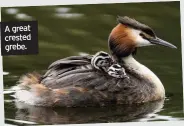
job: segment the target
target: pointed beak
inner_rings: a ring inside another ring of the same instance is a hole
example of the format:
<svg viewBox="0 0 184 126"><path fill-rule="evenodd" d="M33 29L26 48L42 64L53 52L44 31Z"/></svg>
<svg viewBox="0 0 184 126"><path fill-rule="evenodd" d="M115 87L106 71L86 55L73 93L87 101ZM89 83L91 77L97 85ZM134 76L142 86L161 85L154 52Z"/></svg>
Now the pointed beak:
<svg viewBox="0 0 184 126"><path fill-rule="evenodd" d="M150 39L150 41L152 44L161 45L167 47L178 49L177 48L176 46L172 44L157 37L156 38Z"/></svg>

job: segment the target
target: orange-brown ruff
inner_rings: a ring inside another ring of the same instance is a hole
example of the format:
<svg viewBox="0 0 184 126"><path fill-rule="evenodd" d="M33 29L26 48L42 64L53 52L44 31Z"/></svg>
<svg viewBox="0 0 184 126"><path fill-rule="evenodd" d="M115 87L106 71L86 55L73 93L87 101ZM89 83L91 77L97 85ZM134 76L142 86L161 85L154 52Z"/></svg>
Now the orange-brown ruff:
<svg viewBox="0 0 184 126"><path fill-rule="evenodd" d="M125 25L123 24L119 24L111 31L110 36L111 44L120 45L118 46L117 46L116 50L121 52L122 49L123 51L123 53L121 54L128 55L132 52L135 51L136 44L135 41L135 37L130 33L131 31L131 29Z"/></svg>
<svg viewBox="0 0 184 126"><path fill-rule="evenodd" d="M159 44L173 48L175 48L175 46L157 38L155 34L151 28L145 25L140 23L133 19L126 17L118 17L119 24L111 31L109 38L109 47L113 57L116 61L124 67L126 73L129 78L118 78L112 77L105 73L99 70L95 69L91 65L91 55L85 56L73 56L58 60L51 64L45 74L41 76L41 75L34 73L30 73L21 77L18 86L21 89L16 91L16 96L18 100L24 102L28 104L39 106L52 106L50 107L59 106L67 107L80 106L94 106L98 105L119 104L127 104L140 103L164 99L165 95L165 91L163 86L161 82L157 76L150 70L145 66L141 64L134 59L132 55L138 47L149 45Z"/></svg>

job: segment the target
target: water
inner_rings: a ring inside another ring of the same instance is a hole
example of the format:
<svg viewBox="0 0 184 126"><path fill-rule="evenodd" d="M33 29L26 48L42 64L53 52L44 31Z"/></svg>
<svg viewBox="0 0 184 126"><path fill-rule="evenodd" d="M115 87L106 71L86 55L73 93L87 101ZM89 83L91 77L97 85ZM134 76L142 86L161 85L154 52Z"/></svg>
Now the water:
<svg viewBox="0 0 184 126"><path fill-rule="evenodd" d="M182 93L183 89L182 84L181 48L180 17L179 6L179 2L170 2L166 3L163 2L159 3L116 4L92 5L53 6L37 7L26 7L2 8L2 21L38 20L39 26L39 55L17 56L9 56L3 57L4 82L5 106L5 121L9 124L51 124L84 123L112 122L143 121L167 121L184 120ZM144 105L120 106L96 107L82 108L48 108L31 106L20 103L16 103L12 95L11 87L16 85L16 83L21 75L28 72L37 71L41 73L45 72L49 64L56 60L67 56L87 54L93 54L100 50L108 51L107 44L108 36L111 30L116 24L116 19L117 15L127 15L147 24L153 28L159 37L172 43L178 47L177 50L156 46L142 48L137 51L136 59L151 69L161 80L166 90L166 95L167 97L165 101L161 101L143 104Z"/></svg>

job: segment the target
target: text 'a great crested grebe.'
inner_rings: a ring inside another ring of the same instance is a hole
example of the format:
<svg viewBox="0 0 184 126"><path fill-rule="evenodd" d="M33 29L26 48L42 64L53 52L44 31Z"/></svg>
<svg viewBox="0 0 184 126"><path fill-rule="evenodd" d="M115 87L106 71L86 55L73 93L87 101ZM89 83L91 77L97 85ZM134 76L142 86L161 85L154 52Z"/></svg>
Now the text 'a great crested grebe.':
<svg viewBox="0 0 184 126"><path fill-rule="evenodd" d="M2 45L1 43L2 51L2 55L22 55L33 54L37 54L38 52L38 30L37 21L20 21L18 22L1 22L1 35L2 33L1 39Z"/></svg>

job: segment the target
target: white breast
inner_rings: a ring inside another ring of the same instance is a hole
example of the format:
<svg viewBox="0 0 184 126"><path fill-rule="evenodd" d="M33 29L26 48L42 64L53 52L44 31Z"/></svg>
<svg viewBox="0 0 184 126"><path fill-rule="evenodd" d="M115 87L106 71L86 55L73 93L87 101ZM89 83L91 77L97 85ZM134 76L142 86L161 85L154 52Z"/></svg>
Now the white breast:
<svg viewBox="0 0 184 126"><path fill-rule="evenodd" d="M124 58L123 59L123 60L126 66L127 66L133 69L136 73L144 78L145 78L153 84L154 84L155 88L155 92L158 98L159 97L165 97L165 90L163 85L159 78L149 69L145 66L141 64L132 57L132 55L129 56Z"/></svg>

